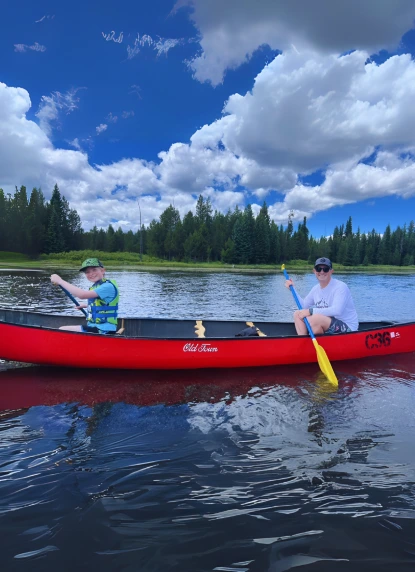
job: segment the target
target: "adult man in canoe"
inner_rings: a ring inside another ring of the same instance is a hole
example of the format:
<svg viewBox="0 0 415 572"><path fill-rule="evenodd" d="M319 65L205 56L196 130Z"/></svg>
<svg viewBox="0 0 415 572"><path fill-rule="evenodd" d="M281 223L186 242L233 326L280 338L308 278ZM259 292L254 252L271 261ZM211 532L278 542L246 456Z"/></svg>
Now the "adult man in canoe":
<svg viewBox="0 0 415 572"><path fill-rule="evenodd" d="M114 280L105 279L105 268L98 258L89 258L83 262L79 272L84 272L88 280L94 284L87 291L63 280L58 274L52 274L50 278L52 283L59 285L66 289L70 294L84 300L88 302L75 307L79 309L87 308L87 321L86 325L78 326L61 326L60 329L82 332L108 334L115 333L117 326L117 320L119 297L118 286Z"/></svg>
<svg viewBox="0 0 415 572"><path fill-rule="evenodd" d="M304 319L305 317L308 321L314 334L330 334L350 332L358 329L358 318L350 290L344 282L332 278L333 270L331 260L325 257L321 257L316 260L313 270L318 282L304 299L297 295L303 309L294 311L294 321L296 330L299 335L307 335L307 329ZM285 281L285 285L288 289L293 283L291 279Z"/></svg>

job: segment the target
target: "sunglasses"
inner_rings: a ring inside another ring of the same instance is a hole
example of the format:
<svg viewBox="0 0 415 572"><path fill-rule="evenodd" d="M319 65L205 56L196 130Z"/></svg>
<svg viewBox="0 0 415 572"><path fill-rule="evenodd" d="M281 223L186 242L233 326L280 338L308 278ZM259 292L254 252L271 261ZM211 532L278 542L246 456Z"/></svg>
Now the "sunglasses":
<svg viewBox="0 0 415 572"><path fill-rule="evenodd" d="M319 273L322 271L325 273L328 273L331 269L329 267L325 266L319 266L315 267L316 272Z"/></svg>

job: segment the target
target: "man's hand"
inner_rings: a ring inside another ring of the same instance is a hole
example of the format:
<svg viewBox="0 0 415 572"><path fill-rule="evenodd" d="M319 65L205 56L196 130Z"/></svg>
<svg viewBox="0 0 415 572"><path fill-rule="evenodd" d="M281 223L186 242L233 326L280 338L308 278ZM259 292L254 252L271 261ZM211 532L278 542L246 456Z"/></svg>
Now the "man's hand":
<svg viewBox="0 0 415 572"><path fill-rule="evenodd" d="M293 281L291 279L287 279L289 280L286 280L285 285L285 287L289 289L291 287L289 286L294 286Z"/></svg>
<svg viewBox="0 0 415 572"><path fill-rule="evenodd" d="M295 311L295 313L299 318L303 320L311 315L308 309L303 309Z"/></svg>

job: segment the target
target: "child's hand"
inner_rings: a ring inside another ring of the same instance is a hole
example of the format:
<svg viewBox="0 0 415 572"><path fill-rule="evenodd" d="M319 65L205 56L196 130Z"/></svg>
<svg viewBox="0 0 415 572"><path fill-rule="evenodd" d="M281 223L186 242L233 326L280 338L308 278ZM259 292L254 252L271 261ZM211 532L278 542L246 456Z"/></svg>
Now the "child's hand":
<svg viewBox="0 0 415 572"><path fill-rule="evenodd" d="M50 279L53 284L60 285L62 283L62 279L59 275L55 274L52 274L50 277Z"/></svg>

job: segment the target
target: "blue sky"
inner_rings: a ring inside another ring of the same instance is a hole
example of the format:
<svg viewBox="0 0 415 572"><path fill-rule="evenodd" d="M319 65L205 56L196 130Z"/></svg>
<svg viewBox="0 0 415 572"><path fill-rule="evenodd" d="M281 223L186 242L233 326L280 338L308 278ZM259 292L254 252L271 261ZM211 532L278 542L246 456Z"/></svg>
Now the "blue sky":
<svg viewBox="0 0 415 572"><path fill-rule="evenodd" d="M24 1L1 8L3 27L0 42L0 187L11 193L16 185L40 186L48 199L55 182L82 218L85 230L94 225L138 229L138 201L146 225L172 203L183 215L194 208L199 194L210 198L214 208L224 212L251 203L256 214L265 199L272 219L284 226L292 210L297 223L307 216L309 230L315 236L326 235L352 215L354 230L382 232L388 223L394 228L415 218L415 61L415 4L412 0L352 1L315 0L305 6L302 0L209 0L90 2L66 3Z"/></svg>

